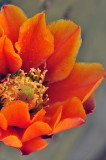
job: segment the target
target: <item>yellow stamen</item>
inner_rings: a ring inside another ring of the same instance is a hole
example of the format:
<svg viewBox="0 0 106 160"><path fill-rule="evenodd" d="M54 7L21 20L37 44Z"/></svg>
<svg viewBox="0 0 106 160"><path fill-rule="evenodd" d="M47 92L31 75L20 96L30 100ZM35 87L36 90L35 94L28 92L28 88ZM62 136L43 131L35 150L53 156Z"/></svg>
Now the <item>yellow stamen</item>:
<svg viewBox="0 0 106 160"><path fill-rule="evenodd" d="M11 101L20 100L27 102L29 105L29 110L35 108L33 107L38 107L39 105L44 103L48 101L48 97L47 94L45 99L43 99L44 94L48 88L43 85L44 80L47 70L44 70L41 74L41 70L39 69L37 69L31 68L29 72L30 73L25 73L24 71L20 69L17 73L12 75L10 74L9 74L1 81L0 88L0 104L3 101L4 104L10 103Z"/></svg>

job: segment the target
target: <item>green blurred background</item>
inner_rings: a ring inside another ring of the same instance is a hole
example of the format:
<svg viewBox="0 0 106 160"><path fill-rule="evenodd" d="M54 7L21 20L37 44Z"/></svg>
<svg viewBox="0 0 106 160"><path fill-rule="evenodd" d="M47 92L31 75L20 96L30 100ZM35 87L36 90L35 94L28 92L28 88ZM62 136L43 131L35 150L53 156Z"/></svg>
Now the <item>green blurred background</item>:
<svg viewBox="0 0 106 160"><path fill-rule="evenodd" d="M44 150L30 154L29 156L25 156L21 157L21 153L16 149L9 147L5 146L1 141L0 146L0 160L106 160L106 81L105 79L96 92L96 109L93 114L87 116L87 121L84 125L58 134L54 136L50 143ZM28 17L30 17L37 13L43 11L41 10L46 10L46 18L47 22L49 22L64 18L65 19L70 19L82 27L82 45L80 49L79 54L76 61L93 62L101 62L106 69L106 0L6 0L0 0L0 6L6 3L14 4L20 6L24 11Z"/></svg>

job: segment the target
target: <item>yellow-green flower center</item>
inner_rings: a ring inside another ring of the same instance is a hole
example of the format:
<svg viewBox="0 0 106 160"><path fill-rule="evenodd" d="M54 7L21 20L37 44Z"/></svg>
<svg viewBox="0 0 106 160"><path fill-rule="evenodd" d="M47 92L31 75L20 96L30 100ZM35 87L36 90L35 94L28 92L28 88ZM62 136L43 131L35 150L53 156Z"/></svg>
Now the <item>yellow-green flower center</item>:
<svg viewBox="0 0 106 160"><path fill-rule="evenodd" d="M30 110L37 107L42 104L45 103L44 95L46 91L48 88L43 85L44 80L45 76L45 75L47 71L45 69L41 74L41 70L39 69L37 69L31 68L29 72L27 73L20 69L17 73L10 75L12 74L8 74L5 78L1 80L0 87L0 106L2 106L2 104L7 104L11 102L11 101L20 100L24 101L29 104L29 110ZM48 96L46 94L46 101L48 100Z"/></svg>

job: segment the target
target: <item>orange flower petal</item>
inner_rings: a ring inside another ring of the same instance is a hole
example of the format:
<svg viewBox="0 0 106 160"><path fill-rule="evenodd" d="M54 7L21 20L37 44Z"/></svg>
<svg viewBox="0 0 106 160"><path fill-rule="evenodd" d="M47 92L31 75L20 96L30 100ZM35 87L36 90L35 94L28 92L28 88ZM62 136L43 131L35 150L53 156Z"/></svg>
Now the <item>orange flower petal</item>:
<svg viewBox="0 0 106 160"><path fill-rule="evenodd" d="M16 42L16 47L18 50L21 57L23 61L22 68L23 69L26 71L33 67L37 67L41 63L49 56L50 56L53 51L54 48L53 37L49 30L46 28L45 15L43 11L42 13L38 14L31 18L26 21L22 26L20 30L19 39L17 43Z"/></svg>
<svg viewBox="0 0 106 160"><path fill-rule="evenodd" d="M15 127L8 126L7 130L5 130L1 129L0 132L0 139L1 141L7 137L13 136L18 137L17 131Z"/></svg>
<svg viewBox="0 0 106 160"><path fill-rule="evenodd" d="M82 103L79 98L75 97L73 97L63 102L60 102L61 105L63 105L62 116L61 115L61 120L67 118L80 118L84 120L85 121L86 120L86 116L85 111L83 107Z"/></svg>
<svg viewBox="0 0 106 160"><path fill-rule="evenodd" d="M1 140L11 135L16 136L18 137L17 132L15 128L15 127L8 126L7 130L0 129L0 140L3 141Z"/></svg>
<svg viewBox="0 0 106 160"><path fill-rule="evenodd" d="M3 36L3 30L1 26L0 27L0 37Z"/></svg>
<svg viewBox="0 0 106 160"><path fill-rule="evenodd" d="M68 129L78 126L85 122L86 118L85 110L84 109L81 100L76 97L72 97L74 98L71 98L67 100L62 102L58 102L51 106L47 108L45 108L46 112L47 112L45 116L44 119L44 121L48 122L51 127L52 127L53 131L53 133L55 133ZM49 117L48 119L46 118L45 117Z"/></svg>
<svg viewBox="0 0 106 160"><path fill-rule="evenodd" d="M83 124L85 121L81 120L83 119L77 118L73 119L69 118L67 118L61 121L60 122L54 130L53 133L53 134L69 129L74 128L78 126Z"/></svg>
<svg viewBox="0 0 106 160"><path fill-rule="evenodd" d="M95 108L96 104L94 96L94 92L83 104L84 108L86 112L86 114L92 113Z"/></svg>
<svg viewBox="0 0 106 160"><path fill-rule="evenodd" d="M43 120L47 123L48 123L51 128L54 129L60 120L62 112L62 105L60 104L61 105L55 104L49 107L46 107L45 110L46 110L46 114Z"/></svg>
<svg viewBox="0 0 106 160"><path fill-rule="evenodd" d="M63 101L71 97L79 97L81 101L83 101L84 102L94 91L99 85L103 79L105 75L105 72L102 66L103 65L101 65L97 63L90 64L80 63L76 63L71 73L66 79L59 82L56 82L50 85L47 91L50 99L49 104L51 104L58 101Z"/></svg>
<svg viewBox="0 0 106 160"><path fill-rule="evenodd" d="M2 35L2 31L0 26L0 38Z"/></svg>
<svg viewBox="0 0 106 160"><path fill-rule="evenodd" d="M0 72L1 74L5 74L10 73L8 72L14 73L21 67L22 61L19 55L15 53L13 46L10 40L5 36L3 37L1 37L0 40Z"/></svg>
<svg viewBox="0 0 106 160"><path fill-rule="evenodd" d="M24 102L17 100L19 101L15 101L10 103L2 108L1 111L5 117L8 123L8 125L15 126L22 128L24 128L28 126L30 121L30 116L28 110L29 112L28 107L28 105Z"/></svg>
<svg viewBox="0 0 106 160"><path fill-rule="evenodd" d="M24 133L22 139L23 142L26 141L30 140L36 137L43 135L48 134L52 131L48 124L41 121L37 121L39 122L36 122L29 126Z"/></svg>
<svg viewBox="0 0 106 160"><path fill-rule="evenodd" d="M24 142L22 148L20 149L23 155L27 155L33 152L41 150L47 146L48 144L48 142L43 139L42 140L39 136L39 138L36 138L26 142Z"/></svg>
<svg viewBox="0 0 106 160"><path fill-rule="evenodd" d="M50 127L51 125L53 129L56 127L60 120L62 112L62 106L60 106L56 111L52 118L51 117Z"/></svg>
<svg viewBox="0 0 106 160"><path fill-rule="evenodd" d="M54 133L55 133L68 129L78 126L84 123L86 119L86 116L85 111L81 102L80 99L76 98L78 97L73 97L73 98L66 100L67 101L57 103L57 105L63 105L62 115L59 123L58 124L55 128L53 132Z"/></svg>
<svg viewBox="0 0 106 160"><path fill-rule="evenodd" d="M48 70L46 79L50 81L56 81L61 80L67 77L72 69L74 65L77 53L78 53L79 48L81 44L81 31L80 27L73 23L72 21L60 20L61 21L54 22L48 25L48 27L52 33L54 37L54 53L48 58L47 63L47 68Z"/></svg>
<svg viewBox="0 0 106 160"><path fill-rule="evenodd" d="M9 136L8 136L1 140L8 146L15 147L17 148L21 148L22 147L22 143L17 136L11 135Z"/></svg>
<svg viewBox="0 0 106 160"><path fill-rule="evenodd" d="M41 121L43 118L46 112L43 108L35 114L34 115L31 121L31 123L34 123L36 121Z"/></svg>
<svg viewBox="0 0 106 160"><path fill-rule="evenodd" d="M7 130L2 130L1 128L0 133L0 140L2 141L7 145L13 147L22 147L22 144L19 138L18 137L16 129L13 127L8 127Z"/></svg>
<svg viewBox="0 0 106 160"><path fill-rule="evenodd" d="M8 39L9 37L14 44L18 39L19 31L19 29L20 27L27 18L23 12L19 7L12 5L4 5L1 10L0 19L0 24L3 28L4 32L4 34L8 36Z"/></svg>
<svg viewBox="0 0 106 160"><path fill-rule="evenodd" d="M0 113L0 127L4 130L6 130L8 126L7 124L7 120L6 119L2 113Z"/></svg>

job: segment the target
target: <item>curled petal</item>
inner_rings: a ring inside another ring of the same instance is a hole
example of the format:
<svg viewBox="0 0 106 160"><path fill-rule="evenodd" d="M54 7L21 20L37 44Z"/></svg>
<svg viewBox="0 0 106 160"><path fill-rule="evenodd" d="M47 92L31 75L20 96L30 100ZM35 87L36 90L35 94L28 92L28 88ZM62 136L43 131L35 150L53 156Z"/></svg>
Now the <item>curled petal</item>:
<svg viewBox="0 0 106 160"><path fill-rule="evenodd" d="M22 26L20 30L19 39L17 43L16 42L16 47L23 61L22 68L23 69L26 71L27 71L31 68L34 67L34 68L41 64L48 56L50 56L54 49L53 37L49 30L46 28L45 15L43 11L42 13L38 14L31 18L26 21Z"/></svg>
<svg viewBox="0 0 106 160"><path fill-rule="evenodd" d="M59 122L61 118L62 110L62 106L60 106L56 111L56 112L51 119L51 122L50 127L51 125L53 129L56 127Z"/></svg>
<svg viewBox="0 0 106 160"><path fill-rule="evenodd" d="M92 113L95 108L96 104L95 98L94 97L94 93L92 94L91 95L83 104L84 108L86 112L86 114Z"/></svg>
<svg viewBox="0 0 106 160"><path fill-rule="evenodd" d="M19 147L18 148L22 147L22 143L19 138L16 130L14 127L8 127L7 130L2 130L1 128L0 134L1 132L0 136L0 140L2 141L7 145L13 147L17 147L15 148Z"/></svg>
<svg viewBox="0 0 106 160"><path fill-rule="evenodd" d="M31 123L34 123L36 121L41 121L43 118L46 112L43 108L40 110L35 114L34 113L34 117L32 113L33 119L32 117Z"/></svg>
<svg viewBox="0 0 106 160"><path fill-rule="evenodd" d="M12 5L4 5L1 10L0 17L0 24L2 27L4 31L4 34L8 36L8 39L9 37L14 44L18 39L19 31L19 29L20 27L27 18L23 12L19 7Z"/></svg>
<svg viewBox="0 0 106 160"><path fill-rule="evenodd" d="M47 74L46 79L53 82L54 81L56 81L64 79L69 75L74 65L79 48L81 44L81 31L80 27L75 24L72 21L60 20L59 21L50 23L48 26L48 27L52 33L54 37L54 53L48 58L47 63L47 67L48 71Z"/></svg>
<svg viewBox="0 0 106 160"><path fill-rule="evenodd" d="M3 142L7 145L12 147L21 148L22 147L22 143L17 136L11 135L9 136L8 136L2 139Z"/></svg>
<svg viewBox="0 0 106 160"><path fill-rule="evenodd" d="M6 130L0 129L0 140L3 141L1 140L11 135L18 137L17 132L15 128L15 127L8 126L8 128Z"/></svg>
<svg viewBox="0 0 106 160"><path fill-rule="evenodd" d="M4 74L10 73L14 73L21 67L22 61L19 55L15 53L13 46L10 40L5 36L4 36L0 38L0 73L6 75Z"/></svg>
<svg viewBox="0 0 106 160"><path fill-rule="evenodd" d="M68 129L74 128L78 126L83 124L84 123L86 122L82 120L84 119L77 118L71 119L72 118L67 118L61 121L60 122L54 130L53 132L54 134Z"/></svg>
<svg viewBox="0 0 106 160"><path fill-rule="evenodd" d="M47 146L48 144L48 142L43 139L42 140L40 137L33 139L23 143L22 149L21 147L20 149L22 153L22 155L27 155L33 152L41 150Z"/></svg>
<svg viewBox="0 0 106 160"><path fill-rule="evenodd" d="M37 121L39 122L36 122L29 126L24 133L22 139L23 142L26 141L30 140L36 137L43 135L48 134L52 131L48 124L41 121Z"/></svg>
<svg viewBox="0 0 106 160"><path fill-rule="evenodd" d="M92 94L102 81L104 79L105 73L105 72L102 66L98 63L89 64L81 63L76 63L72 71L68 77L64 80L57 82L54 83L49 86L48 93L50 99L49 104L53 104L55 102L59 101L63 101L69 98L74 96L80 98L81 101L83 102L88 99L91 94Z"/></svg>
<svg viewBox="0 0 106 160"><path fill-rule="evenodd" d="M10 103L2 108L1 111L5 117L7 121L8 125L13 126L19 127L21 128L25 128L29 125L30 121L30 117L29 112L28 105L24 102L17 100L19 101L15 101Z"/></svg>
<svg viewBox="0 0 106 160"><path fill-rule="evenodd" d="M5 139L6 139L6 137L14 136L18 138L18 135L15 127L7 126L9 127L5 130L1 129L0 132L0 139L1 141Z"/></svg>
<svg viewBox="0 0 106 160"><path fill-rule="evenodd" d="M46 114L43 120L50 125L50 126L53 130L59 122L62 114L62 107L63 107L60 103L58 106L58 103L53 105L49 107L47 107L45 108L46 112Z"/></svg>
<svg viewBox="0 0 106 160"><path fill-rule="evenodd" d="M0 114L0 127L4 130L6 130L8 126L7 121L3 114L1 112Z"/></svg>
<svg viewBox="0 0 106 160"><path fill-rule="evenodd" d="M65 100L67 101L61 102L60 103L62 106L63 104L63 107L61 119L62 120L66 118L79 118L83 119L84 122L86 120L86 116L85 111L83 107L83 105L80 99L76 97L72 97L72 98Z"/></svg>
<svg viewBox="0 0 106 160"><path fill-rule="evenodd" d="M51 112L54 108L58 108L57 109L61 106L62 106L62 111L61 116L58 122L59 123L56 123L55 127L54 125L53 133L55 133L68 129L73 128L82 124L85 122L86 118L85 110L84 109L81 100L76 97L72 97L74 98L67 99L66 101L60 102L55 103L51 108ZM53 119L52 115L51 118L52 119ZM49 111L50 113L50 108ZM57 112L56 110L55 112ZM50 117L50 114L49 115ZM57 119L56 120L57 122Z"/></svg>

